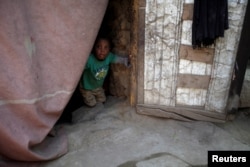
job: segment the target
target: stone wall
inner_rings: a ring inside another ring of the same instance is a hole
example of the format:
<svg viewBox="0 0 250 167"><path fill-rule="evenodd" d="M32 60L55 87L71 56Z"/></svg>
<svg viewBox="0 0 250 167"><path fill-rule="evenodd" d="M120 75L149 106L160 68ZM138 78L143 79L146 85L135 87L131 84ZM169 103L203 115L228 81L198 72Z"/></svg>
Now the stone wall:
<svg viewBox="0 0 250 167"><path fill-rule="evenodd" d="M117 0L110 0L107 12L107 24L109 28L109 35L113 38L114 47L113 52L126 57L130 52L131 32L131 18L133 17L131 11L131 5L134 1L138 1L139 5L139 36L138 55L136 55L138 63L138 102L148 104L157 104L175 107L175 106L198 107L210 111L224 112L227 101L233 68L241 31L247 0L229 0L229 29L225 31L225 37L217 39L216 45L209 48L203 48L195 51L191 46L191 35L193 7L194 0L132 0L127 1ZM129 96L130 74L130 69L126 68L122 65L112 65L109 83L109 91L112 95L119 96ZM139 64L143 61L143 65Z"/></svg>
<svg viewBox="0 0 250 167"><path fill-rule="evenodd" d="M210 111L223 112L226 106L234 63L239 40L247 2L246 0L229 0L229 29L225 31L225 37L217 39L216 45L209 48L205 48L194 51L191 45L192 15L193 9L193 0L146 0L145 13L145 33L144 62L144 90L143 102L146 104L157 104L174 107L176 106L197 107Z"/></svg>

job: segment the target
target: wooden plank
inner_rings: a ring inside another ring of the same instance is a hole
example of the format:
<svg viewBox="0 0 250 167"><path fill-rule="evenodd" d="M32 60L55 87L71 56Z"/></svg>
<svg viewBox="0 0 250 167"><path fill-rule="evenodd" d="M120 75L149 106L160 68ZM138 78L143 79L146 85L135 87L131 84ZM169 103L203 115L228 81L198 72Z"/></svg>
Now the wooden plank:
<svg viewBox="0 0 250 167"><path fill-rule="evenodd" d="M189 74L178 74L177 85L177 87L188 88L204 89L208 89L209 84L210 80L210 76L195 75Z"/></svg>
<svg viewBox="0 0 250 167"><path fill-rule="evenodd" d="M138 51L137 60L140 60L138 61L137 62L137 72L138 70L137 77L137 103L144 103L144 57L145 35L145 9L139 9L139 25L138 34L139 32L138 39Z"/></svg>
<svg viewBox="0 0 250 167"><path fill-rule="evenodd" d="M211 64L213 63L214 53L214 48L201 48L193 49L192 46L182 45L180 47L180 58L183 59L195 61L202 62L209 64Z"/></svg>
<svg viewBox="0 0 250 167"><path fill-rule="evenodd" d="M182 20L192 20L193 18L193 4L184 4L183 7L183 11Z"/></svg>
<svg viewBox="0 0 250 167"><path fill-rule="evenodd" d="M153 109L159 108L163 110L167 110L173 112L177 112L177 113L181 111L188 112L196 113L210 117L221 119L225 119L225 114L223 113L213 112L209 111L205 111L204 108L188 107L180 107L182 106L173 107L161 105L157 105L141 104L137 104L137 106L142 107L151 108L155 108Z"/></svg>
<svg viewBox="0 0 250 167"><path fill-rule="evenodd" d="M175 107L171 107L160 105L159 107L163 109L164 110L178 111L177 112L180 110L182 110L186 112L190 112L199 114L204 115L210 117L222 119L224 120L225 118L225 114L223 113L213 112L209 111L205 111L204 108L194 107L190 108L192 107L186 107L188 106L184 107L179 106Z"/></svg>
<svg viewBox="0 0 250 167"><path fill-rule="evenodd" d="M146 7L146 0L138 0L139 1L139 7ZM134 1L138 1L136 0L134 0Z"/></svg>
<svg viewBox="0 0 250 167"><path fill-rule="evenodd" d="M225 113L207 112L203 110L199 109L186 108L178 107L172 107L157 105L152 105L138 104L137 107L137 111L139 114L143 114L153 116L159 117L176 119L181 120L187 119L192 121L193 120L205 121L212 122L224 123L226 119L226 117ZM181 118L176 117L176 114L182 117L184 118ZM175 115L171 115L168 113L175 113ZM166 112L169 114L164 114L162 113Z"/></svg>
<svg viewBox="0 0 250 167"><path fill-rule="evenodd" d="M131 57L130 64L131 62L130 80L130 104L131 106L135 106L137 102L137 67L138 43L138 39L139 21L139 2L137 1L131 1L132 8L131 11L131 24L130 43L130 53Z"/></svg>
<svg viewBox="0 0 250 167"><path fill-rule="evenodd" d="M191 119L188 119L184 117L174 113L168 112L166 112L160 109L154 109L139 107L137 107L137 112L140 114L151 116L158 117L173 119L184 121L191 121Z"/></svg>

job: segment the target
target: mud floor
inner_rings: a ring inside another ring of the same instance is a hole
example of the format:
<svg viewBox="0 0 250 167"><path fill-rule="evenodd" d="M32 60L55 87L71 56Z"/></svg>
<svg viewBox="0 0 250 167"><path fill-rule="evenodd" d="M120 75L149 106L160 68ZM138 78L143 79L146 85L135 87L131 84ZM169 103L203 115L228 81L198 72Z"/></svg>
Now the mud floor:
<svg viewBox="0 0 250 167"><path fill-rule="evenodd" d="M250 122L249 109L241 110L234 121L229 121L225 123L216 124L208 122L184 122L168 119L156 118L137 114L134 108L130 107L125 99L120 99L112 97L108 97L108 102L105 104L98 104L95 108L81 107L73 112L73 124L63 124L56 126L57 133L65 133L68 137L69 146L67 154L58 159L52 161L32 164L27 162L25 166L54 167L167 167L189 167L194 166L198 167L207 166L207 150L250 150Z"/></svg>

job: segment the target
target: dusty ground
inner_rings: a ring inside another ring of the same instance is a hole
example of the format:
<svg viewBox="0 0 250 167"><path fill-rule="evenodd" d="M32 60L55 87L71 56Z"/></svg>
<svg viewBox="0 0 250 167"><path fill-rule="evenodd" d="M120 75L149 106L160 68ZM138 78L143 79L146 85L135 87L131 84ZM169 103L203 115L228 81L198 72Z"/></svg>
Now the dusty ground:
<svg viewBox="0 0 250 167"><path fill-rule="evenodd" d="M207 150L250 150L250 121L249 110L240 111L234 121L230 121L222 124L216 124L208 122L183 122L174 120L155 118L136 114L135 109L128 106L125 100L109 97L108 102L104 105L100 104L94 108L81 107L73 113L73 124L58 125L56 128L63 131L67 134L69 142L69 150L67 154L60 158L49 162L36 164L41 167L174 167L189 167L194 166L198 167L207 166Z"/></svg>

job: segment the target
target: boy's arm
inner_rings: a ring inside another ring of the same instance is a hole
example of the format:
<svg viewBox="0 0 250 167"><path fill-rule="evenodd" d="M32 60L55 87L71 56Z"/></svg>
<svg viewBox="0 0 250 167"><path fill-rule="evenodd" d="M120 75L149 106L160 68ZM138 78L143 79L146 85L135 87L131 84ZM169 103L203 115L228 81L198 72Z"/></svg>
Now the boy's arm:
<svg viewBox="0 0 250 167"><path fill-rule="evenodd" d="M114 63L118 63L123 64L127 67L130 67L130 59L131 55L124 57L126 56L120 56L116 55Z"/></svg>

